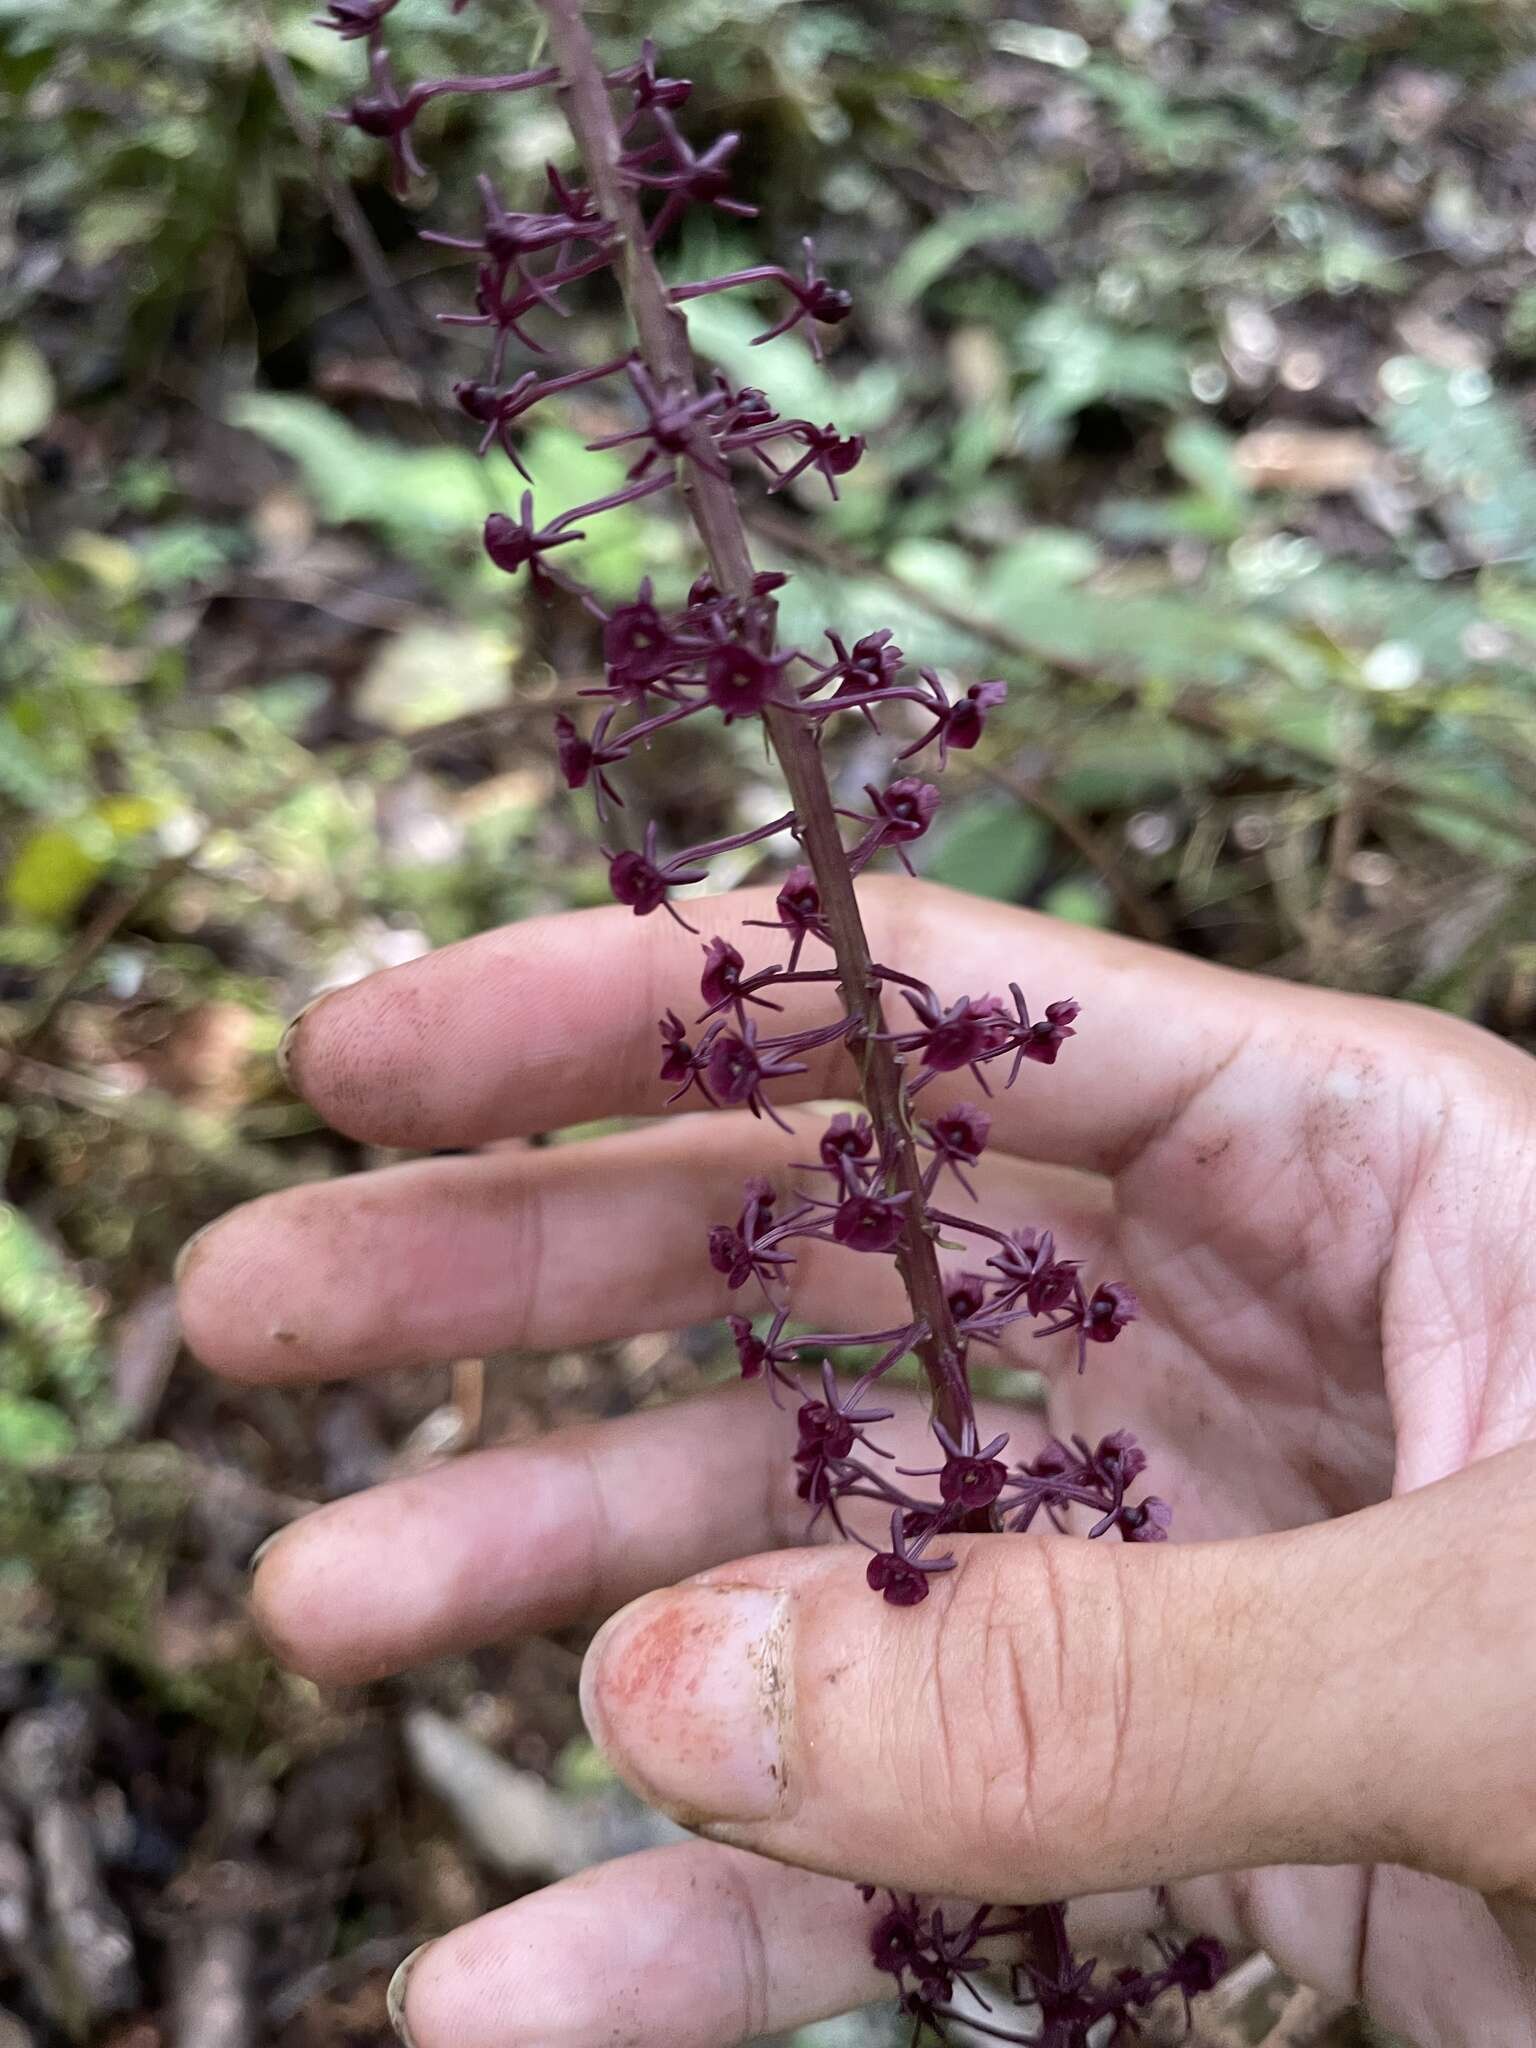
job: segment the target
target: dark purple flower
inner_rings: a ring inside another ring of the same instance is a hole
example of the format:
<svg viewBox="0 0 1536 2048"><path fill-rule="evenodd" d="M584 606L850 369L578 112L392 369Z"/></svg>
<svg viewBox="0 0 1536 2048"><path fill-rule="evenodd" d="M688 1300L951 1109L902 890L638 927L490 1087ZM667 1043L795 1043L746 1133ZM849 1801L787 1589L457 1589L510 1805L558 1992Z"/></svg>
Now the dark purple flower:
<svg viewBox="0 0 1536 2048"><path fill-rule="evenodd" d="M946 1298L951 1316L958 1325L981 1313L986 1303L986 1281L984 1275L971 1272L963 1272L948 1278L945 1288Z"/></svg>
<svg viewBox="0 0 1536 2048"><path fill-rule="evenodd" d="M606 818L606 804L610 801L622 809L624 801L607 776L606 769L626 759L633 743L633 732L613 741L609 736L613 713L611 709L601 715L590 739L584 737L567 714L559 713L555 721L556 751L561 774L568 788L577 790L592 782L599 818Z"/></svg>
<svg viewBox="0 0 1536 2048"><path fill-rule="evenodd" d="M869 1936L872 1959L878 1969L898 1975L912 1968L922 1951L922 1942L919 1930L919 1905L914 1896L905 1904L894 1904L874 1925Z"/></svg>
<svg viewBox="0 0 1536 2048"><path fill-rule="evenodd" d="M755 1178L745 1182L743 1207L735 1225L719 1224L712 1226L708 1235L709 1258L715 1270L725 1275L733 1291L755 1276L766 1289L783 1276L784 1270L794 1263L792 1256L775 1249L772 1239L776 1228L774 1191L767 1179Z"/></svg>
<svg viewBox="0 0 1536 2048"><path fill-rule="evenodd" d="M834 1241L847 1248L862 1252L884 1253L893 1249L900 1239L904 1221L904 1207L911 1199L909 1191L894 1195L856 1194L848 1196L837 1207L832 1227Z"/></svg>
<svg viewBox="0 0 1536 2048"><path fill-rule="evenodd" d="M754 1333L751 1322L746 1317L733 1313L727 1319L737 1351L742 1378L746 1380L755 1379L762 1375L768 1356L768 1345Z"/></svg>
<svg viewBox="0 0 1536 2048"><path fill-rule="evenodd" d="M509 93L556 82L559 75L555 67L518 74L476 77L452 77L418 82L402 95L395 83L387 51L377 43L370 54L371 91L355 99L347 108L332 110L330 117L388 145L392 164L392 186L397 196L405 195L411 179L427 175L413 148L409 129L423 108L434 98L450 94ZM350 18L342 33L351 37L371 33L376 24L352 26Z"/></svg>
<svg viewBox="0 0 1536 2048"><path fill-rule="evenodd" d="M937 739L939 746L939 766L942 771L951 749L972 750L980 739L988 712L1007 697L1007 685L1000 680L990 680L972 685L962 698L952 703L937 673L929 667L919 671L928 693L924 701L934 718L934 723L925 734L902 751L897 759L905 759L923 750Z"/></svg>
<svg viewBox="0 0 1536 2048"><path fill-rule="evenodd" d="M694 659L701 650L697 644L677 638L651 598L649 578L633 601L615 607L605 620L603 630L603 654L609 688L621 701L637 701L675 666Z"/></svg>
<svg viewBox="0 0 1536 2048"><path fill-rule="evenodd" d="M1139 1303L1134 1291L1123 1283L1101 1283L1089 1300L1083 1323L1083 1334L1088 1341L1103 1343L1111 1342L1139 1314Z"/></svg>
<svg viewBox="0 0 1536 2048"><path fill-rule="evenodd" d="M811 868L800 864L789 871L776 897L777 925L761 920L747 920L750 924L767 929L781 929L788 933L792 943L786 972L796 968L804 941L813 936L830 946L831 936L823 909L819 885Z"/></svg>
<svg viewBox="0 0 1536 2048"><path fill-rule="evenodd" d="M1056 1259L1053 1233L1026 1228L1009 1234L1002 1248L988 1259L987 1265L1000 1276L999 1305L1023 1299L1032 1317L1055 1313L1072 1299L1079 1261Z"/></svg>
<svg viewBox="0 0 1536 2048"><path fill-rule="evenodd" d="M870 1588L881 1593L889 1604L900 1606L917 1605L929 1595L928 1573L923 1566L897 1554L881 1552L872 1557L866 1569L866 1581Z"/></svg>
<svg viewBox="0 0 1536 2048"><path fill-rule="evenodd" d="M809 469L814 468L822 475L834 500L839 498L836 479L851 472L862 458L866 443L861 435L841 435L832 423L817 428L808 422L797 422L788 429L806 450L788 469L775 470L774 482L768 487L771 494L786 487Z"/></svg>
<svg viewBox="0 0 1536 2048"><path fill-rule="evenodd" d="M1075 1034L1074 1025L1082 1007L1073 999L1058 1000L1049 1004L1041 1018L1032 1022L1019 984L1010 984L1010 992L1014 999L1018 1022L1014 1038L1016 1057L1009 1083L1010 1087L1021 1062L1026 1059L1045 1065L1054 1065L1063 1041Z"/></svg>
<svg viewBox="0 0 1536 2048"><path fill-rule="evenodd" d="M1139 1306L1133 1290L1121 1283L1103 1283L1088 1298L1074 1276L1072 1296L1061 1310L1057 1321L1039 1332L1038 1336L1051 1336L1071 1329L1077 1333L1078 1371L1084 1370L1087 1342L1110 1343L1137 1315Z"/></svg>
<svg viewBox="0 0 1536 2048"><path fill-rule="evenodd" d="M538 594L546 596L554 586L575 592L580 589L542 559L551 550L585 538L583 533L568 524L573 515L568 514L541 529L534 525L532 493L523 493L518 518L497 511L487 517L483 531L485 552L497 568L512 575L526 568Z"/></svg>
<svg viewBox="0 0 1536 2048"><path fill-rule="evenodd" d="M895 644L891 630L887 628L862 636L850 651L836 632L827 633L838 660L817 678L817 689L835 677L838 683L838 694L858 694L885 689L895 682L904 664L903 650Z"/></svg>
<svg viewBox="0 0 1536 2048"><path fill-rule="evenodd" d="M986 1146L991 1126L991 1117L976 1105L961 1102L935 1118L922 1122L919 1128L935 1156L924 1177L924 1195L931 1195L945 1166L951 1169L965 1192L975 1198L974 1190L967 1179L965 1170L977 1164Z"/></svg>
<svg viewBox="0 0 1536 2048"><path fill-rule="evenodd" d="M836 1115L825 1129L819 1142L819 1152L823 1166L840 1176L847 1162L867 1159L872 1151L874 1140L873 1127L868 1117L861 1115L857 1117L844 1112Z"/></svg>
<svg viewBox="0 0 1536 2048"><path fill-rule="evenodd" d="M655 107L676 108L684 105L692 93L692 82L686 79L661 77L657 72L657 52L653 40L647 37L642 44L640 57L635 63L609 74L606 81L609 86L629 87L634 97L633 109L623 131L625 139L645 112Z"/></svg>
<svg viewBox="0 0 1536 2048"><path fill-rule="evenodd" d="M1121 1506L1114 1519L1123 1540L1129 1542L1158 1542L1166 1540L1173 1513L1168 1504L1155 1496L1148 1496L1138 1504Z"/></svg>
<svg viewBox="0 0 1536 2048"><path fill-rule="evenodd" d="M644 476L658 462L672 463L686 455L723 480L727 474L711 453L706 456L700 445L700 430L720 407L722 397L717 388L701 393L658 387L638 358L631 357L624 366L647 414L643 425L595 438L585 444L589 450L607 450L642 440L649 443L627 473L632 479Z"/></svg>
<svg viewBox="0 0 1536 2048"><path fill-rule="evenodd" d="M637 916L646 916L665 906L681 923L685 923L667 901L669 890L674 881L698 882L706 878L705 870L673 876L644 853L626 849L609 855L609 883L615 900L630 907Z"/></svg>
<svg viewBox="0 0 1536 2048"><path fill-rule="evenodd" d="M629 906L639 917L663 907L685 930L693 930L668 899L671 888L691 885L707 879L707 861L718 854L758 842L788 828L795 821L792 813L754 830L701 844L664 861L658 856L658 830L654 819L646 827L643 851L601 849L609 862L609 883L616 900Z"/></svg>
<svg viewBox="0 0 1536 2048"><path fill-rule="evenodd" d="M683 1021L669 1010L658 1023L664 1053L658 1077L663 1081L678 1084L667 1100L669 1106L685 1096L696 1086L705 1100L714 1103L702 1072L703 1061L700 1055L688 1041Z"/></svg>
<svg viewBox="0 0 1536 2048"><path fill-rule="evenodd" d="M776 323L753 338L753 345L761 345L805 322L813 356L820 360L821 346L814 324L835 325L846 319L853 309L852 294L834 285L816 270L813 244L808 236L804 241L804 276L799 279L780 265L759 265L702 281L671 287L669 296L677 304L745 285L770 282L783 286L793 301L790 310Z"/></svg>
<svg viewBox="0 0 1536 2048"><path fill-rule="evenodd" d="M930 1575L955 1568L957 1560L951 1555L929 1560L920 1554L928 1538L925 1534L914 1541L904 1532L902 1511L898 1509L892 1514L890 1550L874 1554L868 1565L865 1576L871 1589L881 1592L889 1604L900 1606L916 1605L928 1596Z"/></svg>
<svg viewBox="0 0 1536 2048"><path fill-rule="evenodd" d="M923 1067L931 1073L954 1072L977 1065L1007 1048L1006 1014L999 999L988 996L961 999L937 1015L915 993L903 989L903 993L925 1028L902 1039L902 1048L920 1052ZM974 1134L962 1127L962 1139Z"/></svg>
<svg viewBox="0 0 1536 2048"><path fill-rule="evenodd" d="M908 874L913 872L905 850L907 845L926 835L941 799L933 786L913 777L898 777L882 791L866 784L872 814L844 813L856 817L867 816L870 829L848 855L851 870L857 875L882 847L893 846Z"/></svg>
<svg viewBox="0 0 1536 2048"><path fill-rule="evenodd" d="M745 965L744 956L724 938L716 937L709 941L705 949L705 965L701 980L701 997L711 1010L729 1003L737 994L741 986Z"/></svg>
<svg viewBox="0 0 1536 2048"><path fill-rule="evenodd" d="M652 249L691 205L706 205L741 218L755 218L758 208L728 196L730 180L728 162L741 142L738 133L726 133L716 138L703 152L696 152L678 130L665 106L655 105L652 110L662 141L654 148L627 152L621 160L621 171L628 183L665 193L664 202L648 230L647 242Z"/></svg>
<svg viewBox="0 0 1536 2048"><path fill-rule="evenodd" d="M942 1467L913 1470L898 1468L907 1477L939 1477L941 1498L946 1506L969 1512L991 1507L1003 1492L1009 1475L999 1456L1010 1439L1003 1433L984 1445L978 1443L974 1420L967 1421L962 1435L957 1439L938 1418L930 1425L946 1457ZM901 1525L909 1538L920 1532L917 1525L908 1518Z"/></svg>
<svg viewBox="0 0 1536 2048"><path fill-rule="evenodd" d="M791 652L767 657L748 645L729 643L715 648L707 658L705 670L706 695L723 714L727 726L737 718L757 715L772 701L785 666L796 657Z"/></svg>
<svg viewBox="0 0 1536 2048"><path fill-rule="evenodd" d="M727 1106L747 1106L754 1115L766 1115L783 1129L789 1128L761 1092L766 1082L806 1072L805 1062L792 1060L785 1052L759 1043L755 1022L745 1018L740 1032L716 1029L710 1045L705 1072L711 1094Z"/></svg>
<svg viewBox="0 0 1536 2048"><path fill-rule="evenodd" d="M988 1452L1007 1440L1003 1438L974 1454L958 1455L949 1459L939 1473L939 1490L944 1501L968 1511L975 1511L992 1506L1003 1490L1007 1476L1006 1467Z"/></svg>
<svg viewBox="0 0 1536 2048"><path fill-rule="evenodd" d="M851 1453L857 1438L857 1428L840 1409L823 1401L812 1400L804 1403L798 1411L799 1455L813 1454L843 1460Z"/></svg>
<svg viewBox="0 0 1536 2048"><path fill-rule="evenodd" d="M1104 1435L1086 1462L1085 1470L1088 1475L1101 1481L1117 1493L1121 1492L1147 1469L1147 1458L1136 1439L1129 1431L1121 1430Z"/></svg>

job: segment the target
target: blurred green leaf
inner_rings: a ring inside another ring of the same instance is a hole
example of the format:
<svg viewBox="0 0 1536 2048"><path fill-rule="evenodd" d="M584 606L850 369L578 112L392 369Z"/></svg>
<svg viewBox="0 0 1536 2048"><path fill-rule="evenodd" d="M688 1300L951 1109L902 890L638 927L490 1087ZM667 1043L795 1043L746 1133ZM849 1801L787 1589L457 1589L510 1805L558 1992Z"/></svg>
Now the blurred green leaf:
<svg viewBox="0 0 1536 2048"><path fill-rule="evenodd" d="M44 429L52 419L55 403L54 381L48 362L36 345L24 336L15 333L0 340L0 448L14 446L30 440Z"/></svg>
<svg viewBox="0 0 1536 2048"><path fill-rule="evenodd" d="M50 825L39 828L24 839L12 860L6 878L6 901L17 917L55 924L66 923L104 872L111 854L110 838L99 834L90 839L71 826Z"/></svg>
<svg viewBox="0 0 1536 2048"><path fill-rule="evenodd" d="M51 1404L25 1396L0 1393L0 1466L38 1467L69 1453L76 1445L76 1432L66 1416Z"/></svg>
<svg viewBox="0 0 1536 2048"><path fill-rule="evenodd" d="M1037 209L1010 202L993 202L942 215L911 242L885 282L884 289L894 305L903 307L916 301L973 248L982 242L1037 236L1046 225Z"/></svg>
<svg viewBox="0 0 1536 2048"><path fill-rule="evenodd" d="M1050 832L1036 814L1017 799L989 798L964 805L943 835L925 870L936 880L977 895L1007 902L1022 902L1042 872L1050 847Z"/></svg>
<svg viewBox="0 0 1536 2048"><path fill-rule="evenodd" d="M1172 409L1187 400L1188 388L1183 347L1165 335L1110 326L1059 298L1028 318L1017 333L1017 348L1021 363L1035 372L1035 380L1020 401L1017 417L1021 443L1094 403L1110 399Z"/></svg>
<svg viewBox="0 0 1536 2048"><path fill-rule="evenodd" d="M1094 928L1107 928L1112 920L1112 906L1106 891L1100 885L1069 878L1057 884L1042 899L1041 907L1047 914L1067 922Z"/></svg>
<svg viewBox="0 0 1536 2048"><path fill-rule="evenodd" d="M1530 554L1536 547L1536 465L1532 465L1520 416L1507 400L1495 393L1489 375L1477 368L1449 370L1412 356L1391 358L1383 367L1380 380L1388 399L1381 420L1390 442L1415 463L1429 482L1447 495L1446 514L1466 545L1483 561Z"/></svg>

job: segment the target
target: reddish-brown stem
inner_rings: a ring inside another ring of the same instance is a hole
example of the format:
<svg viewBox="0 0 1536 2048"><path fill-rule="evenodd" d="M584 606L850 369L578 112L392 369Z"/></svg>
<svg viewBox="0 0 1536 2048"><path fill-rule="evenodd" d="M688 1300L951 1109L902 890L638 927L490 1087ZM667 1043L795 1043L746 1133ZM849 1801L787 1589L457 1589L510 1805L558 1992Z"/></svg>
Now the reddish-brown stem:
<svg viewBox="0 0 1536 2048"><path fill-rule="evenodd" d="M881 1028L879 989L816 738L803 719L770 705L764 716L794 804L802 843L818 884L849 1014L860 1016L867 1032L861 1054L864 1100L878 1131L888 1135L897 1189L910 1195L897 1261L916 1317L930 1333L919 1348L940 1421L958 1435L969 1412L964 1366L948 1306L922 1190L922 1166L908 1126L896 1058L873 1034ZM698 390L684 317L672 303L650 251L636 198L619 171L622 145L602 71L578 0L539 0L563 82L560 95L601 214L618 226L618 275L645 365L658 387L692 398ZM706 427L693 428L692 458L679 463L680 482L720 591L751 601L754 567L733 485L719 473ZM759 603L765 640L771 645L771 609Z"/></svg>

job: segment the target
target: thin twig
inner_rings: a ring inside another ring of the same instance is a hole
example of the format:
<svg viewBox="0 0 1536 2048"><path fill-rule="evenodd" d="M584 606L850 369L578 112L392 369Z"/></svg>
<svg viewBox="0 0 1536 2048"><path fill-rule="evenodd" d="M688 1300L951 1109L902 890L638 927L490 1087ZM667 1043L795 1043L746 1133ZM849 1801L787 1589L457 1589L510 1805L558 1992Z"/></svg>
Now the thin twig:
<svg viewBox="0 0 1536 2048"><path fill-rule="evenodd" d="M315 181L363 283L383 340L418 385L418 403L426 404L425 384L418 363L422 336L413 319L402 316L393 279L377 239L355 195L331 170L322 145L320 130L309 111L288 58L277 45L266 11L258 5L251 13L257 49L279 105L294 134L309 157Z"/></svg>

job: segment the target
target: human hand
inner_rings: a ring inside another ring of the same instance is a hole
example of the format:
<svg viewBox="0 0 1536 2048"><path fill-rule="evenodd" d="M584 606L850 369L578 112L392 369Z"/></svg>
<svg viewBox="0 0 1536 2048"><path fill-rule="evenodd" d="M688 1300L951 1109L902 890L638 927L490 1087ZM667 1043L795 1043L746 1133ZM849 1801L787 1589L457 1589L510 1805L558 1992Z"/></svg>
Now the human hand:
<svg viewBox="0 0 1536 2048"><path fill-rule="evenodd" d="M623 1609L589 1655L583 1690L594 1735L629 1782L710 1838L626 1859L551 1888L434 1943L411 1970L405 2013L418 2048L612 2040L706 2048L853 2005L889 1987L869 1965L855 1877L928 1892L1024 1901L1115 1890L1074 1910L1081 1940L1160 1917L1266 1947L1287 1970L1368 2007L1425 2048L1530 2048L1536 2036L1536 1301L1526 1249L1536 1226L1536 1067L1509 1047L1433 1013L1251 979L908 882L862 890L874 953L948 991L1023 982L1032 997L1079 996L1079 1034L1057 1070L998 1099L979 1181L989 1221L1046 1224L1091 1273L1132 1283L1144 1320L1079 1379L1068 1346L1019 1344L1013 1362L1049 1372L1047 1412L983 1410L1026 1456L1049 1436L1132 1427L1175 1517L1169 1546L1090 1545L1052 1536L973 1539L919 1610L892 1609L866 1591L863 1552L795 1550L806 1512L793 1495L792 1424L751 1387L469 1458L330 1506L285 1532L261 1560L257 1616L283 1659L322 1680L353 1681L511 1634ZM697 984L699 943L668 923L606 910L521 924L332 995L305 1015L290 1051L295 1087L336 1126L368 1141L411 1148L491 1147L263 1198L200 1238L181 1279L188 1340L220 1372L268 1381L317 1379L504 1348L565 1347L713 1317L728 1305L702 1245L752 1172L781 1177L805 1145L741 1114L677 1117L623 1135L533 1151L494 1141L661 1107L654 1019ZM823 1325L896 1319L885 1263L810 1244L795 1270L795 1312ZM772 909L752 892L694 905L706 939ZM833 1096L849 1079L828 1066L797 1083L801 1098ZM915 1454L925 1431L915 1400L900 1423Z"/></svg>

